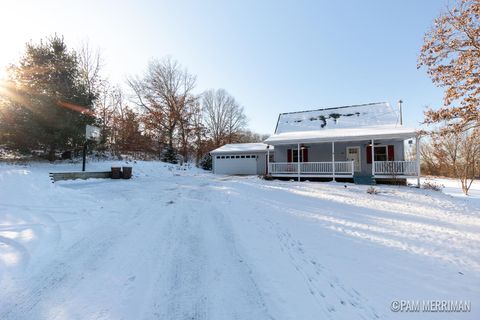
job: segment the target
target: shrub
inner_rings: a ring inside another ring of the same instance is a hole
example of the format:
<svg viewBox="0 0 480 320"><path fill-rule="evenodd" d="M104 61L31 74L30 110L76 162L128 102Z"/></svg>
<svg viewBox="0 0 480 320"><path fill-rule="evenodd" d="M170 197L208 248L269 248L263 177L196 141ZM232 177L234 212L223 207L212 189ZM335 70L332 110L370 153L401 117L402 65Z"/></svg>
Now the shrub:
<svg viewBox="0 0 480 320"><path fill-rule="evenodd" d="M381 192L378 189L372 186L368 188L366 192L369 194L378 194Z"/></svg>
<svg viewBox="0 0 480 320"><path fill-rule="evenodd" d="M259 177L264 180L271 181L275 179L270 175L268 174L263 174L265 175L260 175Z"/></svg>
<svg viewBox="0 0 480 320"><path fill-rule="evenodd" d="M424 189L436 191L441 191L444 187L444 185L438 183L433 181L428 180L423 182L422 187Z"/></svg>
<svg viewBox="0 0 480 320"><path fill-rule="evenodd" d="M172 147L168 147L168 146L162 151L160 160L164 162L175 164L179 163L178 162L178 156L176 150Z"/></svg>
<svg viewBox="0 0 480 320"><path fill-rule="evenodd" d="M205 170L211 171L212 169L212 157L210 154L206 154L200 161L199 163L199 167Z"/></svg>

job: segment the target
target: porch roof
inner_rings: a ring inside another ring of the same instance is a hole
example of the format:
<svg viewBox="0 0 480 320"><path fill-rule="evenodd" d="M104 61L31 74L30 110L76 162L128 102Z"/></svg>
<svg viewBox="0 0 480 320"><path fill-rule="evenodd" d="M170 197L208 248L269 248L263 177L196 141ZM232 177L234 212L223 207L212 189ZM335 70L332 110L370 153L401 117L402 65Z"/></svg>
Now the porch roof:
<svg viewBox="0 0 480 320"><path fill-rule="evenodd" d="M376 126L352 128L335 129L308 131L286 132L272 135L267 139L264 142L271 145L276 145L302 143L316 143L338 141L356 141L374 139L406 139L414 137L416 134L416 130L411 128L406 128L399 125L382 125L380 126Z"/></svg>

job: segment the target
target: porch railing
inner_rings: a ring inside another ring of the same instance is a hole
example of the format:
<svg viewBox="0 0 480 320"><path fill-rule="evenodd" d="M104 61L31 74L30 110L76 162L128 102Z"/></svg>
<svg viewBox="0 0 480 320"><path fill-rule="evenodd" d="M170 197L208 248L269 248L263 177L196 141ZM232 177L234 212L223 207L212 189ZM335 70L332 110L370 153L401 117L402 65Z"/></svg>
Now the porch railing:
<svg viewBox="0 0 480 320"><path fill-rule="evenodd" d="M409 175L413 176L417 175L417 165L416 161L375 161L375 174L378 175Z"/></svg>
<svg viewBox="0 0 480 320"><path fill-rule="evenodd" d="M337 162L285 162L270 163L270 167L269 170L270 174L292 175L292 176L300 174L300 175L319 176L333 176L333 166L335 166L335 176L354 176L354 161L339 161ZM375 175L404 176L417 176L417 165L416 161L375 161L375 166L374 171ZM300 171L298 170L300 166Z"/></svg>
<svg viewBox="0 0 480 320"><path fill-rule="evenodd" d="M289 174L294 175L300 173L300 175L329 175L333 176L333 162L278 162L274 163L270 163L269 173L274 174ZM338 162L334 162L335 168L335 175L344 175L353 176L354 171L354 166L353 161L340 161ZM300 171L298 170L300 165Z"/></svg>

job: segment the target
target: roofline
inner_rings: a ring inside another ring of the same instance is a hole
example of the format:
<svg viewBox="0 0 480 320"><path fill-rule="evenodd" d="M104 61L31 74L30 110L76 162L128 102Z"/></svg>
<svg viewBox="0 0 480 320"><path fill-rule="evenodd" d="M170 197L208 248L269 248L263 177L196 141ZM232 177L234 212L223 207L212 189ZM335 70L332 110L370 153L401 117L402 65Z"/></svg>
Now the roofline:
<svg viewBox="0 0 480 320"><path fill-rule="evenodd" d="M223 146L222 146L210 151L209 153L211 154L216 153L234 153L232 152L241 153L246 153L267 152L269 145L263 141L259 142L241 143L224 144ZM260 148L254 149L249 149L229 150L221 150L224 146L228 146L226 145L264 145L264 149L258 149Z"/></svg>
<svg viewBox="0 0 480 320"><path fill-rule="evenodd" d="M214 150L210 151L210 154L224 154L241 153L249 154L256 153L267 153L267 149L263 150L242 150L224 151L216 151ZM272 147L271 150L273 149Z"/></svg>
<svg viewBox="0 0 480 320"><path fill-rule="evenodd" d="M375 102L373 103L369 103L353 105L340 106L336 107L331 107L315 109L299 111L295 111L291 112L280 113L279 116L282 115L300 113L318 111L322 111L336 109L340 109L353 107L357 107L373 105L382 104L388 104L388 102Z"/></svg>
<svg viewBox="0 0 480 320"><path fill-rule="evenodd" d="M277 132L279 121L281 116L283 115L301 113L307 112L322 111L330 110L347 108L354 107L368 106L372 105L383 104L388 104L390 103L384 101L382 102L366 103L362 104L350 105L335 107L331 107L315 109L299 111L298 111L279 113L277 120L277 122L274 133L276 134Z"/></svg>
<svg viewBox="0 0 480 320"><path fill-rule="evenodd" d="M406 140L417 136L419 132L403 132L401 133L388 133L370 134L366 134L358 136L335 137L319 138L304 138L302 137L278 140L268 141L269 144L274 146L277 145L285 145L303 143L320 143L339 142L360 141L374 139L378 139L382 140L389 139L395 139Z"/></svg>
<svg viewBox="0 0 480 320"><path fill-rule="evenodd" d="M278 126L281 114L282 113L280 113L277 118L277 121L274 133L275 135L277 132Z"/></svg>

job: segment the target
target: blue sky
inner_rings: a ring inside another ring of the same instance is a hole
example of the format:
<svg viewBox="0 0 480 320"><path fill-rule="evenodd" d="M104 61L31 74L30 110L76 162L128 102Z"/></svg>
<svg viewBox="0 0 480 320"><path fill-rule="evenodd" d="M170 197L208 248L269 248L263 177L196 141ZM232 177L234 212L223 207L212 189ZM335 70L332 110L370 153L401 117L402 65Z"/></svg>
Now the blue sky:
<svg viewBox="0 0 480 320"><path fill-rule="evenodd" d="M447 0L361 1L249 1L64 1L60 0L32 1L17 0L0 2L0 39L2 46L0 53L0 67L15 61L24 48L24 43L56 33L64 35L68 44L74 47L87 39L92 46L100 48L106 63L104 72L115 82L123 84L127 75L142 73L150 58L171 56L198 76L197 92L212 88L226 88L245 108L251 129L263 133L273 133L278 113L299 110L382 101L387 101L394 105L400 98L404 100L404 121L406 125L417 127L422 120L425 106L439 106L442 102L442 90L433 86L424 69L417 70L416 63L424 34L432 25L434 18L447 7Z"/></svg>

